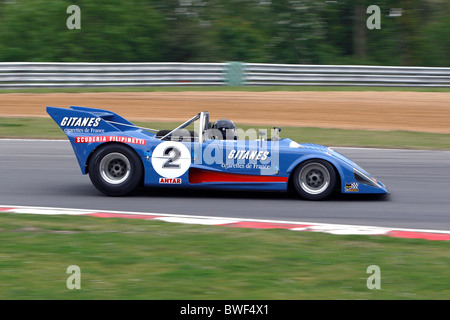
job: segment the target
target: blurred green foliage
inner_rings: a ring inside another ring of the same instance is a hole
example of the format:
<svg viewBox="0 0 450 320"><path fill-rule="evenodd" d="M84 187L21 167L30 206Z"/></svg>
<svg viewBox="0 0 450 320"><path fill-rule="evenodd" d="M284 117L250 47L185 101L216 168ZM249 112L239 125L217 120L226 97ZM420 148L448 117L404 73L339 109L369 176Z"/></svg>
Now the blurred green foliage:
<svg viewBox="0 0 450 320"><path fill-rule="evenodd" d="M450 66L450 2L446 0L339 0L335 1L297 0L130 0L0 0L0 61L28 61L57 62L72 61L101 62L155 62L159 61L202 62L236 61L270 63L344 64L430 66ZM69 30L65 24L71 14L65 13L69 5L78 5L81 10L81 30ZM366 22L371 15L365 12L369 5L378 5L381 10L381 29L368 30ZM392 16L391 8L401 8L401 16Z"/></svg>

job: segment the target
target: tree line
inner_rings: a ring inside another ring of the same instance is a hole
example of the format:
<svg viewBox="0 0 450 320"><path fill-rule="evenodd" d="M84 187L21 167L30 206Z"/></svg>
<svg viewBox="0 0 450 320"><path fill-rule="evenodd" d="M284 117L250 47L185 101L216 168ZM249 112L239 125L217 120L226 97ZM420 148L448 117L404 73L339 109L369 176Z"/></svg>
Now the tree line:
<svg viewBox="0 0 450 320"><path fill-rule="evenodd" d="M329 1L307 0L67 0L0 0L0 61L83 62L210 62L237 61L267 63L400 65L411 66L450 66L450 4L448 0L343 0ZM80 29L67 29L66 22L70 15L65 11L72 4L80 7ZM380 8L379 29L368 29L366 23L371 15L365 10L372 4Z"/></svg>

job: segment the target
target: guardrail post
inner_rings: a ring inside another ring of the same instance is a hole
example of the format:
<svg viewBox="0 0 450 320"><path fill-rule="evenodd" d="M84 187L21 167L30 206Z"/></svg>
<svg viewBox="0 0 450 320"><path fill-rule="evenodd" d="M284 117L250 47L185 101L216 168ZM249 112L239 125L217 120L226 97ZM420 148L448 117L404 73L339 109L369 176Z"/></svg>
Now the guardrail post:
<svg viewBox="0 0 450 320"><path fill-rule="evenodd" d="M224 72L225 82L227 86L241 86L245 85L245 64L241 62L237 62L231 61L233 62L227 62L225 66Z"/></svg>

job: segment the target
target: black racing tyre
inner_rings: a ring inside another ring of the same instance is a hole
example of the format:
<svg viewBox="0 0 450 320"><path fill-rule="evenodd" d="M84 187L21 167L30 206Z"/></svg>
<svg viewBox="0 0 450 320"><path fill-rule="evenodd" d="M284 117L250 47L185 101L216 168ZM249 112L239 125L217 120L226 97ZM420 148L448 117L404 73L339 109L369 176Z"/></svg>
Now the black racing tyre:
<svg viewBox="0 0 450 320"><path fill-rule="evenodd" d="M141 160L135 151L125 145L117 144L108 144L95 151L88 164L88 168L89 176L92 182L97 189L107 195L112 196L122 196L130 193L137 188L140 183L143 176L143 166Z"/></svg>
<svg viewBox="0 0 450 320"><path fill-rule="evenodd" d="M336 173L333 166L329 162L318 159L312 159L304 162L295 169L292 177L294 186L297 193L303 198L309 200L321 200L325 199L331 195L335 189L337 179L336 177Z"/></svg>

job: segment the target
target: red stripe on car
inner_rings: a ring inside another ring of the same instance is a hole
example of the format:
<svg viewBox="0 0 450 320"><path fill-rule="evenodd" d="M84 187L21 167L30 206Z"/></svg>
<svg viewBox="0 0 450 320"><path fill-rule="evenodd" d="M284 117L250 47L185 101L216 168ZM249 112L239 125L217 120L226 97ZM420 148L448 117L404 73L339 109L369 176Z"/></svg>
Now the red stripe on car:
<svg viewBox="0 0 450 320"><path fill-rule="evenodd" d="M288 177L271 176L255 175L240 174L220 172L199 169L195 168L191 168L189 171L189 182L192 184L204 183L209 182L239 182L243 183L248 182L259 182L263 183L278 182L288 182Z"/></svg>

